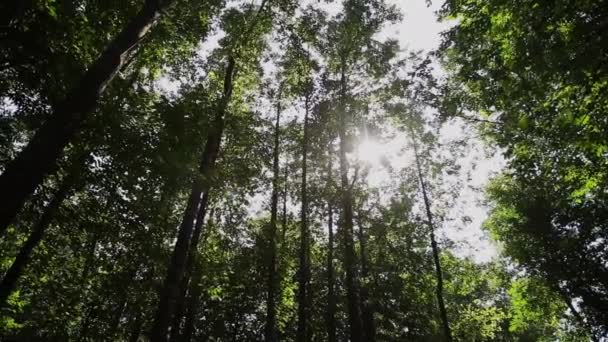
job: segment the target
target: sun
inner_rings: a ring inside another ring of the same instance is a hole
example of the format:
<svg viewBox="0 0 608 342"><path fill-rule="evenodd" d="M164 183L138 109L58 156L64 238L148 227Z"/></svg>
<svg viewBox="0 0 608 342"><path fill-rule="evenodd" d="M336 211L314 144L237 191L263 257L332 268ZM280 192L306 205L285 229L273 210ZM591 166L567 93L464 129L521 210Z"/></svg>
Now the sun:
<svg viewBox="0 0 608 342"><path fill-rule="evenodd" d="M358 160L364 163L375 165L379 164L381 160L382 156L383 146L377 142L369 139L366 139L358 144L357 151L356 155Z"/></svg>

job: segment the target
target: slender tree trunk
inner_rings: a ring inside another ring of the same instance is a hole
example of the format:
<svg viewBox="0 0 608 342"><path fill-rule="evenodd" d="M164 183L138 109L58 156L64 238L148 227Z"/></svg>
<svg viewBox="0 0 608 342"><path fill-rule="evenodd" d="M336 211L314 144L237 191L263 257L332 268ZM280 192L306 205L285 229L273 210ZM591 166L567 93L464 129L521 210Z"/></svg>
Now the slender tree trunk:
<svg viewBox="0 0 608 342"><path fill-rule="evenodd" d="M429 227L430 233L431 244L436 273L437 282L436 293L443 328L446 341L450 342L452 341L452 337L444 301L443 296L443 278L440 260L439 256L440 254L439 248L436 241L434 230L434 222L426 187L422 173L421 163L420 163L416 138L412 129L410 131L412 137L418 176L421 187L427 218L427 223Z"/></svg>
<svg viewBox="0 0 608 342"><path fill-rule="evenodd" d="M328 245L327 268L328 303L327 306L327 324L328 342L336 342L336 327L335 314L336 308L334 264L334 247L333 214L333 198L329 198L327 201L328 213ZM332 162L333 154L330 147L328 154L328 177L327 188L331 190L331 185L333 181ZM332 192L329 196L333 196Z"/></svg>
<svg viewBox="0 0 608 342"><path fill-rule="evenodd" d="M361 286L361 307L363 327L366 341L375 341L376 335L376 329L374 319L374 313L370 302L369 289L369 268L367 254L367 244L364 232L360 213L358 213L358 238L360 247L361 271L362 278L366 281L364 285Z"/></svg>
<svg viewBox="0 0 608 342"><path fill-rule="evenodd" d="M4 232L20 210L27 199L42 182L45 176L56 168L57 161L66 145L70 142L79 130L89 113L95 109L99 98L116 73L126 62L129 52L138 45L161 15L161 12L171 4L174 0L147 0L142 9L120 33L114 39L102 54L91 66L76 85L55 108L52 115L36 133L29 143L17 157L7 165L5 171L0 177L0 188L3 192L0 198L0 235Z"/></svg>
<svg viewBox="0 0 608 342"><path fill-rule="evenodd" d="M267 294L267 306L265 332L265 341L271 342L277 341L276 320L276 311L278 284L277 255L276 241L277 229L278 195L279 177L279 167L280 119L281 109L280 96L277 99L277 106L275 128L273 162L273 174L271 204L271 216L267 239L268 239L269 258L268 263Z"/></svg>
<svg viewBox="0 0 608 342"><path fill-rule="evenodd" d="M165 342L168 338L168 328L174 314L176 299L179 295L180 285L184 272L191 237L193 230L195 216L199 209L202 193L210 189L209 178L214 167L215 161L218 155L224 128L224 114L232 93L235 62L230 56L225 73L223 95L219 102L214 121L207 137L207 141L201 158L200 173L206 184L201 183L199 177L195 177L184 215L179 229L178 236L163 288L160 294L159 304L150 337L152 342Z"/></svg>
<svg viewBox="0 0 608 342"><path fill-rule="evenodd" d="M4 276L0 285L0 308L5 306L7 299L15 288L17 281L23 272L34 249L42 239L45 231L51 222L62 203L68 195L75 182L76 182L81 170L82 165L78 162L62 182L50 203L46 207L38 222L34 226L28 238L24 244L10 267Z"/></svg>
<svg viewBox="0 0 608 342"><path fill-rule="evenodd" d="M308 210L307 177L307 165L308 143L309 97L307 94L305 101L305 113L303 129L304 132L302 150L302 173L301 196L301 219L300 242L299 260L298 283L298 315L297 342L310 341L309 324L309 290L310 267L309 263L310 255L309 231L307 214Z"/></svg>
<svg viewBox="0 0 608 342"><path fill-rule="evenodd" d="M180 294L176 301L176 312L172 325L170 341L175 342L179 341L181 321L184 315L185 303L186 296L196 260L197 258L198 246L201 235L209 199L209 192L205 192L201 201L200 207L198 211L195 227L192 236L185 269L185 273L181 282L180 290Z"/></svg>
<svg viewBox="0 0 608 342"><path fill-rule="evenodd" d="M285 244L287 227L287 200L288 192L287 188L288 182L288 167L287 162L284 169L283 199L282 204L283 204L282 215L282 244Z"/></svg>
<svg viewBox="0 0 608 342"><path fill-rule="evenodd" d="M340 123L338 129L340 144L339 154L340 162L342 214L342 233L344 249L344 263L346 274L346 287L347 297L348 317L350 328L350 338L351 342L358 342L362 340L362 325L360 312L359 297L358 274L354 247L353 230L353 220L352 193L348 179L348 162L346 156L347 149L346 124L346 89L345 58L341 57L341 64L340 99Z"/></svg>

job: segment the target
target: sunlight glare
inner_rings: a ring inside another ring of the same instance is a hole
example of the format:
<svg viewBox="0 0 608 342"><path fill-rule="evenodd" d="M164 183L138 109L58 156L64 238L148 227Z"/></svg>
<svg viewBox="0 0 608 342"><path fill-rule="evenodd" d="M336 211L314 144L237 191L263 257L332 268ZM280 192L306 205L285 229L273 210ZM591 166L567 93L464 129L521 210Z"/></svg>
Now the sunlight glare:
<svg viewBox="0 0 608 342"><path fill-rule="evenodd" d="M357 149L357 156L358 160L372 165L373 166L379 164L381 160L383 151L383 146L377 142L372 140L366 139L360 143Z"/></svg>

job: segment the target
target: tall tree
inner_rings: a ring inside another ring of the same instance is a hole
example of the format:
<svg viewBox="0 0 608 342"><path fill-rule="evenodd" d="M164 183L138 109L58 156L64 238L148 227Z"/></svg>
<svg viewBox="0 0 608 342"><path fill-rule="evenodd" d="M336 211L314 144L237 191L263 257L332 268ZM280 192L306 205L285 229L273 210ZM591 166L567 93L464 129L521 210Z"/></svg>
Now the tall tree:
<svg viewBox="0 0 608 342"><path fill-rule="evenodd" d="M267 309L266 314L265 337L265 341L277 341L276 317L278 290L279 285L278 280L277 245L277 231L279 185L280 171L279 165L280 149L280 126L282 89L279 89L276 100L276 114L274 132L273 160L272 167L273 171L271 201L271 214L270 221L267 233L268 259L267 263L268 267L267 282Z"/></svg>
<svg viewBox="0 0 608 342"><path fill-rule="evenodd" d="M194 228L191 239L183 277L181 281L179 294L176 300L176 311L171 328L171 341L179 341L182 336L180 333L181 324L184 313L186 297L187 292L190 291L191 297L197 288L194 282L190 283L198 260L198 247L201 236L208 205L209 201L209 190L203 194L198 210ZM196 308L192 308L188 307L186 313L188 316L192 314L193 315ZM192 302L196 300L195 298L191 298Z"/></svg>
<svg viewBox="0 0 608 342"><path fill-rule="evenodd" d="M604 78L602 35L606 12L600 3L558 1L552 5L493 0L448 1L442 13L459 18L446 34L440 55L401 50L391 24L400 17L393 7L380 0L346 0L338 6L287 0L260 1L249 4L180 0L131 51L90 115L84 115L75 135L90 157L80 171L87 175L68 190L59 184L69 173L64 166L82 147L67 147L57 177L49 177L37 188L0 239L0 272L11 285L0 311L1 339L20 341L140 340L207 341L311 340L412 341L571 341L600 340L605 333L605 189ZM108 43L139 12L145 0L120 1L9 1L0 8L0 57L0 168L4 168L39 128ZM482 262L476 246L448 239L453 227L472 225L465 199L478 189L465 187L468 175L474 178L480 140L469 133L479 133L491 147L505 147L508 169L489 186L490 215L484 226L501 244L501 256ZM434 57L443 57L449 77L444 84L433 76ZM276 99L261 80L284 85L279 112L275 112ZM214 31L208 42L201 40L210 28ZM464 129L454 140L454 125ZM439 228L445 228L445 239L438 239Z"/></svg>
<svg viewBox="0 0 608 342"><path fill-rule="evenodd" d="M492 203L496 204L487 226L494 236L505 244L505 253L530 272L550 280L555 290L581 299L581 312L606 332L606 292L596 290L608 286L605 264L600 261L606 248L606 216L598 213L604 212L607 204L604 190L606 183L606 133L608 129L604 116L606 106L607 48L605 32L608 15L605 2L560 1L555 4L490 1L484 4L474 1L448 1L442 11L443 18L459 17L459 22L446 33L440 51L450 75L442 93L442 108L446 117L476 115L482 131L492 145L502 147L508 161L504 176L498 178L490 189Z"/></svg>
<svg viewBox="0 0 608 342"><path fill-rule="evenodd" d="M162 12L172 4L172 0L147 0L141 10L130 22L114 39L100 56L89 68L72 90L65 96L63 101L56 105L52 116L39 130L23 150L5 169L0 178L0 188L4 189L4 194L0 200L0 233L4 232L21 209L28 197L42 182L47 174L53 171L63 150L81 129L83 123L87 117L95 108L100 96L119 70L123 67L128 60L129 53L134 50L161 16Z"/></svg>
<svg viewBox="0 0 608 342"><path fill-rule="evenodd" d="M340 56L340 93L339 126L338 131L339 141L339 163L340 167L341 197L342 212L341 219L341 231L344 247L344 262L346 270L346 279L350 334L350 338L352 342L361 341L363 337L362 324L360 314L359 275L356 262L353 233L353 210L352 189L348 177L348 163L346 155L348 148L349 150L346 134L346 113L347 109L346 100L347 85L346 72L346 56Z"/></svg>
<svg viewBox="0 0 608 342"><path fill-rule="evenodd" d="M335 289L334 244L334 202L332 188L334 180L333 179L333 164L332 166L333 153L330 142L327 154L327 187L330 191L327 201L327 218L328 234L327 267L327 313L326 323L327 327L328 341L332 342L336 342L336 302Z"/></svg>
<svg viewBox="0 0 608 342"><path fill-rule="evenodd" d="M418 178L422 194L429 232L434 263L436 274L436 296L442 323L445 340L452 341L452 336L448 319L447 312L444 301L444 289L442 269L441 270L440 253L439 248L436 240L434 224L430 201L428 195L426 186L422 172L422 168L415 134L413 128L410 131L412 142Z"/></svg>
<svg viewBox="0 0 608 342"><path fill-rule="evenodd" d="M84 158L79 158L75 162L59 185L58 189L49 203L44 209L44 211L34 226L27 239L19 251L15 259L5 274L0 285L0 307L4 307L8 298L13 291L18 280L25 268L35 247L39 244L43 237L45 231L55 216L60 207L62 202L67 198L75 185L79 180L84 163L81 159L86 160L86 153Z"/></svg>
<svg viewBox="0 0 608 342"><path fill-rule="evenodd" d="M229 56L224 72L223 92L218 102L212 128L209 132L199 167L200 177L196 177L193 183L179 230L177 240L160 297L159 304L154 324L151 331L151 340L156 341L166 341L168 337L168 329L175 310L175 301L178 296L187 257L196 214L199 210L202 193L209 191L210 187L209 180L219 152L224 126L224 115L233 91L233 80L235 72L235 59Z"/></svg>
<svg viewBox="0 0 608 342"><path fill-rule="evenodd" d="M298 279L298 325L297 340L302 342L310 340L309 322L310 310L310 290L309 286L310 276L310 235L308 219L308 197L307 182L309 139L309 116L311 96L312 89L308 89L308 92L304 96L304 116L303 129L302 152L302 171L301 188L300 241Z"/></svg>

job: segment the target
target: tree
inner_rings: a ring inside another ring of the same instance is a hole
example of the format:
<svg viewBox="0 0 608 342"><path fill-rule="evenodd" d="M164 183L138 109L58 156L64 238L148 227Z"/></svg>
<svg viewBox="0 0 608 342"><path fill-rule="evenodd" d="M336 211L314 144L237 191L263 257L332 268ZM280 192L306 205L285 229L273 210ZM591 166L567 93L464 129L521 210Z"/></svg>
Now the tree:
<svg viewBox="0 0 608 342"><path fill-rule="evenodd" d="M278 274L277 261L277 224L278 214L279 176L280 138L281 96L282 89L279 88L276 101L276 115L274 137L273 160L272 168L273 172L271 204L271 216L267 234L268 256L267 304L265 335L265 341L277 341L276 322L276 304L278 292L278 283L277 279Z"/></svg>
<svg viewBox="0 0 608 342"><path fill-rule="evenodd" d="M95 94L73 87L140 11L144 0L115 1L6 1L0 7L0 168L5 170L36 133L60 118L66 94L86 94L87 111L74 112L75 124L49 164L56 167L33 188L0 240L0 270L3 274L0 337L10 341L74 340L247 341L270 340L301 341L505 341L600 340L604 331L605 301L603 128L603 64L584 58L583 52L602 61L603 6L578 2L547 4L466 1L448 2L441 13L460 18L444 37L445 45L435 54L401 49L393 30L400 17L396 7L381 1L346 1L340 5L282 0L242 4L181 0L173 4L149 1L148 5L168 5L145 36L129 45ZM483 226L498 243L500 255L482 263L474 253L475 247L448 237L480 222L465 200L471 193L489 200L490 215ZM494 151L504 148L509 167L493 180L486 193L468 186L482 140ZM448 74L436 73L436 57L442 58ZM466 132L451 137L455 124Z"/></svg>
<svg viewBox="0 0 608 342"><path fill-rule="evenodd" d="M36 223L12 264L5 274L0 285L0 307L4 307L9 296L15 288L16 283L23 271L34 248L40 243L45 231L55 216L61 204L69 194L72 189L79 180L79 173L81 173L82 164L84 164L81 160L77 160L62 181L49 204L44 208L44 212Z"/></svg>
<svg viewBox="0 0 608 342"><path fill-rule="evenodd" d="M447 2L442 11L444 18L459 18L460 23L446 33L441 54L450 71L450 77L444 88L443 114L461 116L473 112L481 113L482 130L492 143L504 149L509 166L503 177L495 182L490 191L495 208L488 226L495 238L505 243L505 252L532 273L550 280L554 289L565 292L571 297L581 298L589 319L604 331L606 318L599 312L605 311L604 295L587 287L605 287L605 268L595 261L604 239L601 227L606 224L600 213L605 202L600 190L605 181L605 121L600 113L605 106L605 98L599 95L605 87L605 46L602 35L606 16L605 3L563 2L552 4L517 4L513 2L465 2ZM579 276L580 271L594 276ZM562 260L559 267L552 261ZM576 274L566 271L577 268ZM564 268L564 264L577 266Z"/></svg>
<svg viewBox="0 0 608 342"><path fill-rule="evenodd" d="M88 114L94 110L100 96L119 70L124 67L128 60L127 55L133 51L160 17L162 12L170 6L173 1L164 1L150 0L145 2L142 9L114 39L94 63L90 67L77 84L55 107L52 118L43 125L24 149L5 169L0 178L0 187L7 190L0 203L0 233L4 232L18 213L28 197L44 179L46 175L54 170L61 153L79 131Z"/></svg>

